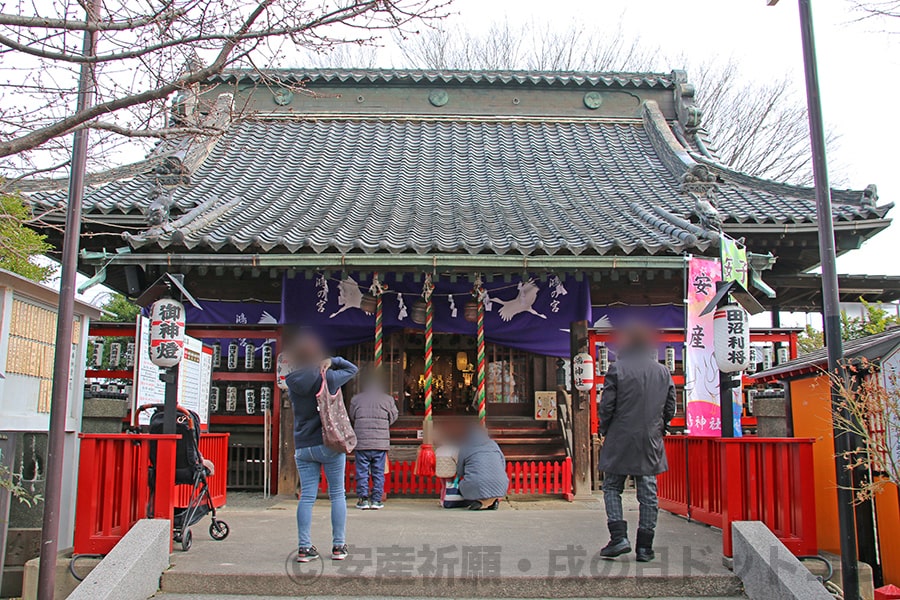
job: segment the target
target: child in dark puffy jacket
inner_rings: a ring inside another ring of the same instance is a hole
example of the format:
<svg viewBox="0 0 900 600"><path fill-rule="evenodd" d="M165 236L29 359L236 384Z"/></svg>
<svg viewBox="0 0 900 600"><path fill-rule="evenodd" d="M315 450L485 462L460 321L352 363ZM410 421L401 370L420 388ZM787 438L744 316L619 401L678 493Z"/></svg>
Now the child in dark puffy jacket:
<svg viewBox="0 0 900 600"><path fill-rule="evenodd" d="M349 415L357 436L355 455L357 490L358 501L356 507L363 510L371 509L375 510L383 508L383 495L385 475L385 467L390 446L390 425L397 421L398 411L394 399L386 393L382 373L377 370L371 370L363 379L363 391L352 398L349 410ZM370 475L372 480L371 490L369 484Z"/></svg>

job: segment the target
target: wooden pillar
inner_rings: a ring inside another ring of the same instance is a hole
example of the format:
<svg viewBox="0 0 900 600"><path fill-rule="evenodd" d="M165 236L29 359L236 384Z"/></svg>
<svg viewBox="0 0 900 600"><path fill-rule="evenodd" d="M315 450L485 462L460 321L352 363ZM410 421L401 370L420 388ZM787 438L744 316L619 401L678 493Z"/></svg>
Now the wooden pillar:
<svg viewBox="0 0 900 600"><path fill-rule="evenodd" d="M573 449L573 484L575 499L582 499L591 497L592 480L591 473L592 466L590 422L590 393L576 390L573 385L572 389ZM571 323L571 356L589 349L588 321L579 321Z"/></svg>
<svg viewBox="0 0 900 600"><path fill-rule="evenodd" d="M277 486L274 492L281 495L295 495L298 484L298 475L294 458L293 425L293 412L288 393L277 389L281 405L279 431L272 434L279 439L278 468Z"/></svg>

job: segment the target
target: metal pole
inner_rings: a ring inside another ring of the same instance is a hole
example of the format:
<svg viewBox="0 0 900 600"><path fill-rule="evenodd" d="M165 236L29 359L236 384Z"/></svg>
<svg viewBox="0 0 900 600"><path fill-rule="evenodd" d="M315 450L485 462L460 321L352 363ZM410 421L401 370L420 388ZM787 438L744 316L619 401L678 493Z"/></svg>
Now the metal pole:
<svg viewBox="0 0 900 600"><path fill-rule="evenodd" d="M843 356L835 245L823 123L812 16L811 0L798 0L799 6L807 95L809 125L813 159L820 259L822 272L824 332L827 349L829 374L847 378L841 364ZM846 454L851 448L851 438L835 430L834 437L836 458L835 463L841 552L842 586L845 600L859 600L859 580L853 504L852 475L847 468ZM831 399L833 410L847 412L841 406L840 397L833 388Z"/></svg>
<svg viewBox="0 0 900 600"><path fill-rule="evenodd" d="M179 369L180 365L176 365L167 369L160 377L165 383L164 409L163 428L163 434L168 435L172 435L176 433L176 423L178 400L178 387Z"/></svg>
<svg viewBox="0 0 900 600"><path fill-rule="evenodd" d="M37 596L39 600L53 600L55 583L56 561L59 545L60 508L62 499L62 478L64 466L65 435L72 348L77 266L80 238L81 216L88 143L88 129L80 129L74 133L73 148L69 181L66 223L62 252L57 331L55 341L54 367L49 425L45 496L42 527ZM90 107L94 101L95 89L93 65L85 63L81 66L76 109L80 111ZM83 55L88 56L95 54L97 38L96 30L85 30L83 40ZM92 0L86 7L86 23L98 20L101 8L101 0Z"/></svg>

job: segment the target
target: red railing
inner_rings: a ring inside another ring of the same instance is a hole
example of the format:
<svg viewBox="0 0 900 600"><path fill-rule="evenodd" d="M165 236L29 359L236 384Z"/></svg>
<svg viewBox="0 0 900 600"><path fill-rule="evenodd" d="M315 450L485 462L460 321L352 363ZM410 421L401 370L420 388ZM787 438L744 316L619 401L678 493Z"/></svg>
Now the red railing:
<svg viewBox="0 0 900 600"><path fill-rule="evenodd" d="M215 473L207 478L209 489L214 506L219 508L225 505L227 497L226 491L228 468L228 443L230 433L202 433L199 442L200 453L206 459L212 461L215 467ZM192 485L177 485L176 490L176 506L181 507L188 506L192 489Z"/></svg>
<svg viewBox="0 0 900 600"><path fill-rule="evenodd" d="M508 494L558 494L569 500L572 500L572 471L571 458L566 457L563 461L508 461L506 470L510 481ZM406 496L439 495L441 482L437 477L424 477L415 475L415 461L391 461L390 470L385 479L385 493ZM345 475L346 492L351 495L355 492L356 478L355 470L349 462ZM320 477L319 491L323 493L327 492L327 485L323 473Z"/></svg>
<svg viewBox="0 0 900 600"><path fill-rule="evenodd" d="M796 555L817 554L812 445L813 439L744 437L731 439L667 436L665 442L670 470L658 477L660 508L723 529L723 555L732 556L731 522L745 520L762 521Z"/></svg>
<svg viewBox="0 0 900 600"><path fill-rule="evenodd" d="M147 518L150 493L148 478L150 459L150 442L155 441L157 446L156 467L156 491L152 508L154 517L172 521L174 502L175 452L178 435L114 434L81 434L74 542L74 554L107 554L138 520Z"/></svg>

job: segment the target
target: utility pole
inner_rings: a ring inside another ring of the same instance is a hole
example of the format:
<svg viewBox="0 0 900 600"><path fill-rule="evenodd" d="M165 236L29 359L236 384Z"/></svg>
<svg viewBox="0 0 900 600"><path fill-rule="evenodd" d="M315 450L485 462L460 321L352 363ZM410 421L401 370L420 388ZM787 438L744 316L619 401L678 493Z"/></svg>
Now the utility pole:
<svg viewBox="0 0 900 600"><path fill-rule="evenodd" d="M42 526L37 596L39 600L53 600L59 539L60 513L64 460L67 405L69 393L78 253L80 244L81 217L88 144L88 128L76 130L74 135L61 266L61 275L49 425L45 496ZM95 89L94 64L83 63L80 70L76 111L83 111L94 103ZM96 53L97 31L87 26L84 31L82 56L92 56ZM99 20L101 0L91 0L86 6L86 25Z"/></svg>
<svg viewBox="0 0 900 600"><path fill-rule="evenodd" d="M827 349L829 374L846 380L847 374L842 365L843 353L836 257L831 198L826 156L826 149L812 15L811 0L798 0L804 63L810 137L812 147L820 258L822 278L824 335ZM851 437L836 430L834 434L836 481L839 523L843 594L845 600L859 600L859 578L853 500L853 478L846 457L853 444ZM836 389L832 385L831 398L833 411L841 411L843 418L849 418ZM770 7L779 0L766 0Z"/></svg>

